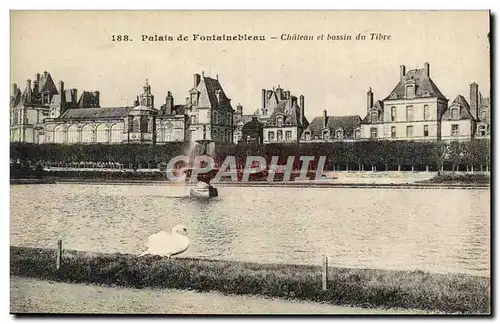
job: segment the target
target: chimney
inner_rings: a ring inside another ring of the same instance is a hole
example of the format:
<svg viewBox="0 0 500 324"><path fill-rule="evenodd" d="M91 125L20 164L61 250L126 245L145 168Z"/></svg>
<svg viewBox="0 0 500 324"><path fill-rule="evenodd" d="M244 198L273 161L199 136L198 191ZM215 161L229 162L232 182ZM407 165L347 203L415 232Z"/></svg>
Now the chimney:
<svg viewBox="0 0 500 324"><path fill-rule="evenodd" d="M470 109L472 114L474 118L478 119L479 112L478 111L479 105L478 101L479 99L478 88L478 84L474 82L473 81L470 85Z"/></svg>
<svg viewBox="0 0 500 324"><path fill-rule="evenodd" d="M186 104L189 105L190 103L190 97L186 97Z"/></svg>
<svg viewBox="0 0 500 324"><path fill-rule="evenodd" d="M76 106L78 100L77 99L77 89L73 88L72 90L71 88L71 100L72 104L74 104Z"/></svg>
<svg viewBox="0 0 500 324"><path fill-rule="evenodd" d="M59 86L59 93L61 97L61 101L62 99L62 98L64 91L64 83L62 80L58 82Z"/></svg>
<svg viewBox="0 0 500 324"><path fill-rule="evenodd" d="M28 102L31 102L31 79L28 79L27 82L27 96L26 98Z"/></svg>
<svg viewBox="0 0 500 324"><path fill-rule="evenodd" d="M39 81L40 79L40 73L36 73L35 78L36 76L36 81Z"/></svg>
<svg viewBox="0 0 500 324"><path fill-rule="evenodd" d="M283 99L282 94L283 96L282 88L280 86L279 84L276 90L276 92L278 99L278 101L281 101Z"/></svg>
<svg viewBox="0 0 500 324"><path fill-rule="evenodd" d="M166 102L166 106L165 111L164 113L168 115L172 114L174 103L174 99L170 91L167 92Z"/></svg>
<svg viewBox="0 0 500 324"><path fill-rule="evenodd" d="M237 114L241 116L242 114L243 116L243 108L240 103L239 105L238 103L237 110Z"/></svg>
<svg viewBox="0 0 500 324"><path fill-rule="evenodd" d="M262 89L262 108L265 108L266 106L266 90L264 89Z"/></svg>
<svg viewBox="0 0 500 324"><path fill-rule="evenodd" d="M367 111L369 111L373 106L373 93L371 87L370 87L367 93Z"/></svg>
<svg viewBox="0 0 500 324"><path fill-rule="evenodd" d="M15 95L17 91L17 84L15 83L13 83L12 88L12 92L13 90L12 94Z"/></svg>
<svg viewBox="0 0 500 324"><path fill-rule="evenodd" d="M194 74L194 81L193 88L196 88L200 82L201 81L201 77L200 74L196 74L198 73Z"/></svg>
<svg viewBox="0 0 500 324"><path fill-rule="evenodd" d="M94 103L96 108L100 108L100 91L94 91L93 93L94 99Z"/></svg>
<svg viewBox="0 0 500 324"><path fill-rule="evenodd" d="M429 78L430 76L430 64L427 62L424 63L424 69L425 73Z"/></svg>
<svg viewBox="0 0 500 324"><path fill-rule="evenodd" d="M39 81L35 80L33 82L33 93L38 94L39 92Z"/></svg>
<svg viewBox="0 0 500 324"><path fill-rule="evenodd" d="M327 126L327 111L328 110L324 109L323 114L323 128L326 128Z"/></svg>
<svg viewBox="0 0 500 324"><path fill-rule="evenodd" d="M302 95L300 95L299 99L300 115L300 120L299 124L302 125L302 122L304 118L304 96Z"/></svg>
<svg viewBox="0 0 500 324"><path fill-rule="evenodd" d="M44 77L46 80L48 73L47 71L44 71Z"/></svg>
<svg viewBox="0 0 500 324"><path fill-rule="evenodd" d="M405 65L401 65L400 68L400 80L402 81L406 73L406 69Z"/></svg>
<svg viewBox="0 0 500 324"><path fill-rule="evenodd" d="M216 80L219 80L218 75L217 73L216 76Z"/></svg>

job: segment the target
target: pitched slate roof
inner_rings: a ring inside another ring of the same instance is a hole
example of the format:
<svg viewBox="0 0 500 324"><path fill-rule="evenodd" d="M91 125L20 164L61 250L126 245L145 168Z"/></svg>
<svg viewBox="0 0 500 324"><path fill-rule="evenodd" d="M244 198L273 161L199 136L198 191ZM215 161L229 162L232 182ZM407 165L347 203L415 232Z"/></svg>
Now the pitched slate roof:
<svg viewBox="0 0 500 324"><path fill-rule="evenodd" d="M362 123L366 124L367 123L371 123L370 113L372 110L376 110L380 112L379 117L383 115L384 110L384 106L383 101L379 100L376 100L374 104L369 113L363 118Z"/></svg>
<svg viewBox="0 0 500 324"><path fill-rule="evenodd" d="M41 93L45 91L49 91L52 94L58 94L58 91L50 74L51 73L47 73L45 77L45 73L44 73L40 75L39 86L39 93Z"/></svg>
<svg viewBox="0 0 500 324"><path fill-rule="evenodd" d="M77 108L69 109L60 116L59 119L87 119L110 118L121 118L127 116L129 111L135 108L133 107L113 107L109 108Z"/></svg>
<svg viewBox="0 0 500 324"><path fill-rule="evenodd" d="M250 115L242 115L234 114L233 124L235 125L239 123L239 122L243 122L245 124L253 120L251 119L256 116L254 114Z"/></svg>
<svg viewBox="0 0 500 324"><path fill-rule="evenodd" d="M415 98L436 97L445 100L447 100L445 96L443 95L430 77L426 74L424 69L414 69L416 70L411 70L406 73L402 80L400 80L396 86L391 92L384 100L399 99L403 99L406 97L405 88L405 83L408 81L414 81L416 86L415 93Z"/></svg>
<svg viewBox="0 0 500 324"><path fill-rule="evenodd" d="M451 109L449 109L453 106L457 106L457 105L461 107L460 112L460 119L475 119L470 111L470 106L466 99L462 96L458 95L449 106L444 113L442 117L442 119L447 120L452 120L451 115Z"/></svg>
<svg viewBox="0 0 500 324"><path fill-rule="evenodd" d="M196 88L199 93L198 102L198 106L207 106L211 108L217 108L217 107L225 109L233 109L230 103L230 99L227 97L218 80L208 77L202 76L199 83ZM220 91L221 97L221 101L222 102L218 103L216 95L216 91Z"/></svg>
<svg viewBox="0 0 500 324"><path fill-rule="evenodd" d="M354 115L348 116L327 116L326 125L329 130L334 131L340 128L351 133L354 129L359 127L361 123L361 119L360 116ZM324 120L325 120L323 116L319 116L314 118L307 129L310 131L312 136L316 135L320 135L324 127Z"/></svg>
<svg viewBox="0 0 500 324"><path fill-rule="evenodd" d="M98 108L97 103L97 101L93 93L88 91L84 91L80 97L80 99L78 101L77 106L81 108Z"/></svg>
<svg viewBox="0 0 500 324"><path fill-rule="evenodd" d="M278 115L283 115L284 119L283 120L283 125L293 126L297 126L305 128L310 124L305 117L304 115L302 120L300 120L300 107L294 101L292 104L290 100L282 100L274 109L274 111L266 122L264 126L273 126L277 125L276 120Z"/></svg>
<svg viewBox="0 0 500 324"><path fill-rule="evenodd" d="M187 109L186 105L175 105L172 107L172 111L171 115L181 115L185 114L186 109ZM164 104L160 107L160 111L165 111L166 104Z"/></svg>
<svg viewBox="0 0 500 324"><path fill-rule="evenodd" d="M263 123L259 122L257 116L250 116L251 118L251 120L244 125L242 129L242 133L244 133L258 131L262 130L262 129L264 125Z"/></svg>
<svg viewBox="0 0 500 324"><path fill-rule="evenodd" d="M20 89L18 88L17 88L14 94L11 96L10 101L10 105L11 107L15 107L19 105L22 101L22 93Z"/></svg>

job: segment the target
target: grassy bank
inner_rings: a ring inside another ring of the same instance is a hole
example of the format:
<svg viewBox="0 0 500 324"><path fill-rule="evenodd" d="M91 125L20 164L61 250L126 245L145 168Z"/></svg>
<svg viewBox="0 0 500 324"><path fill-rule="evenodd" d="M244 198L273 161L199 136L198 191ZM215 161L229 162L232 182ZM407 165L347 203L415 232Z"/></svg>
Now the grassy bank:
<svg viewBox="0 0 500 324"><path fill-rule="evenodd" d="M421 181L419 183L445 184L458 184L475 185L473 184L482 185L489 185L491 180L489 175L480 173L470 174L456 174L451 173L445 174L437 175L430 179Z"/></svg>
<svg viewBox="0 0 500 324"><path fill-rule="evenodd" d="M320 267L310 266L247 263L177 258L169 260L157 257L148 256L140 258L136 256L123 254L99 254L65 250L63 254L62 267L57 271L56 266L55 250L49 249L10 247L10 273L14 275L50 280L78 283L87 283L138 288L166 288L201 291L216 291L228 294L243 294L314 301L346 306L418 309L451 313L488 313L490 309L490 279L459 274L431 274L420 271L415 272L335 268L330 268L328 274L329 285L327 291L322 291Z"/></svg>

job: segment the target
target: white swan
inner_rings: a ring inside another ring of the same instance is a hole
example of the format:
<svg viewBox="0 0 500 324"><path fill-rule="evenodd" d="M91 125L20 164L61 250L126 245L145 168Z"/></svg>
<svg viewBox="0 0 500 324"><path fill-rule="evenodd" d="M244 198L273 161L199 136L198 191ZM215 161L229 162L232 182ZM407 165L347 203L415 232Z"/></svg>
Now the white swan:
<svg viewBox="0 0 500 324"><path fill-rule="evenodd" d="M190 241L187 235L187 228L183 225L175 225L172 230L172 234L163 231L153 234L148 237L147 246L147 250L139 256L149 255L147 254L153 255L166 256L170 259L171 256L180 254L186 251L190 245Z"/></svg>

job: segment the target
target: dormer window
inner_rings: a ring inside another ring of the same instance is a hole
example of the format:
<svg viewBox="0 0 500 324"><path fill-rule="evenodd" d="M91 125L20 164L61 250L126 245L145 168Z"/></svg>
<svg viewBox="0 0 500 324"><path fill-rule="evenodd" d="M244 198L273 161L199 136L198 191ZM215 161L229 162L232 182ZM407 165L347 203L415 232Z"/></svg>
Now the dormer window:
<svg viewBox="0 0 500 324"><path fill-rule="evenodd" d="M415 96L415 86L412 84L406 86L406 98L409 99L413 99Z"/></svg>
<svg viewBox="0 0 500 324"><path fill-rule="evenodd" d="M329 138L329 130L323 130L323 139L328 140Z"/></svg>
<svg viewBox="0 0 500 324"><path fill-rule="evenodd" d="M197 103L197 93L192 93L191 96L191 103L192 105L196 105Z"/></svg>
<svg viewBox="0 0 500 324"><path fill-rule="evenodd" d="M371 115L371 121L372 123L376 123L378 120L378 112L372 112Z"/></svg>
<svg viewBox="0 0 500 324"><path fill-rule="evenodd" d="M282 116L278 116L277 119L277 125L278 127L282 127L283 123L283 118Z"/></svg>
<svg viewBox="0 0 500 324"><path fill-rule="evenodd" d="M455 120L458 119L459 119L460 115L460 108L458 107L453 107L451 110L451 118Z"/></svg>
<svg viewBox="0 0 500 324"><path fill-rule="evenodd" d="M343 137L343 131L342 129L338 129L337 131L336 129L336 138L338 139L342 139Z"/></svg>

